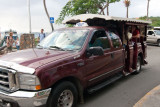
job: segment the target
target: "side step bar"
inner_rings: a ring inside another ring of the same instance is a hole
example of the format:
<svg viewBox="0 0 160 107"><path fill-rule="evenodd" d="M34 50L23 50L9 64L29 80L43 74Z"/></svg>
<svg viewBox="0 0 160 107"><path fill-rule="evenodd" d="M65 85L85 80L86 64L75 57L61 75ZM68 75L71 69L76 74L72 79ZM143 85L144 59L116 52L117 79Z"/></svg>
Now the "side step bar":
<svg viewBox="0 0 160 107"><path fill-rule="evenodd" d="M87 90L89 94L90 94L108 85L123 77L124 75L121 73L118 74L114 76L99 84L90 88Z"/></svg>

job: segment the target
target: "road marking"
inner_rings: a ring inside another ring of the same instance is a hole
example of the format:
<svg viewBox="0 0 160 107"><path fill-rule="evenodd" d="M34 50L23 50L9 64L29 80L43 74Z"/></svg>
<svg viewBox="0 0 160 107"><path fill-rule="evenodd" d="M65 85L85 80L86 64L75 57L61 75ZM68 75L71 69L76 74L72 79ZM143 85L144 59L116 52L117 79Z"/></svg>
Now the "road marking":
<svg viewBox="0 0 160 107"><path fill-rule="evenodd" d="M145 105L144 105L147 100L151 98L151 95L155 96L152 94L155 94L159 89L160 91L160 85L154 88L150 91L136 103L133 107L145 107Z"/></svg>

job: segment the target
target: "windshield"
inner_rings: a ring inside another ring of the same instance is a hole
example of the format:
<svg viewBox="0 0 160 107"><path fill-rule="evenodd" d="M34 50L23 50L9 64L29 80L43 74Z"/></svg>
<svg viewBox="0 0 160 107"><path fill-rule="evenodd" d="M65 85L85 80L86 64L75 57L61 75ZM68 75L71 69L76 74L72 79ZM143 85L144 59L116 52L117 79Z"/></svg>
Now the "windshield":
<svg viewBox="0 0 160 107"><path fill-rule="evenodd" d="M156 35L160 35L160 31L159 30L155 30Z"/></svg>
<svg viewBox="0 0 160 107"><path fill-rule="evenodd" d="M62 30L64 31L58 30L60 31L55 31L51 34L49 35L43 40L42 41L39 45L38 43L37 49L38 47L41 48L46 48L53 49L57 48L55 49L68 50L80 50L82 47L87 36L89 32L89 30L79 30L75 29L77 30Z"/></svg>

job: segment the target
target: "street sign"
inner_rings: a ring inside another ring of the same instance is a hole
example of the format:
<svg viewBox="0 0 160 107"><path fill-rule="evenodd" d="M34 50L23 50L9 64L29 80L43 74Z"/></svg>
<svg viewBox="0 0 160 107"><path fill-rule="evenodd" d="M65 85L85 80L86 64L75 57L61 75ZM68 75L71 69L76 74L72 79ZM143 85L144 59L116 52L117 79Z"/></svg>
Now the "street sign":
<svg viewBox="0 0 160 107"><path fill-rule="evenodd" d="M50 23L54 23L54 17L50 17Z"/></svg>

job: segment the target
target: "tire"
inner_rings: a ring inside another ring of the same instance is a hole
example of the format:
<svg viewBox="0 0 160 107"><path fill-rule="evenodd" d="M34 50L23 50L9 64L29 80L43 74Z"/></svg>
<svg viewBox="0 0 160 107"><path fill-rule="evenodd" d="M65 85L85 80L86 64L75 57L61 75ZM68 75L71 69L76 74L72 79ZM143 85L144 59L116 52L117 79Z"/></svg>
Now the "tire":
<svg viewBox="0 0 160 107"><path fill-rule="evenodd" d="M160 40L159 41L158 39L157 44L160 48Z"/></svg>
<svg viewBox="0 0 160 107"><path fill-rule="evenodd" d="M141 61L141 57L139 55L137 59L136 71L133 73L138 74L141 72L141 63L142 65Z"/></svg>
<svg viewBox="0 0 160 107"><path fill-rule="evenodd" d="M47 103L47 107L76 107L78 98L78 93L76 88L73 83L66 81L65 81L61 83L56 86L52 91L50 95Z"/></svg>

